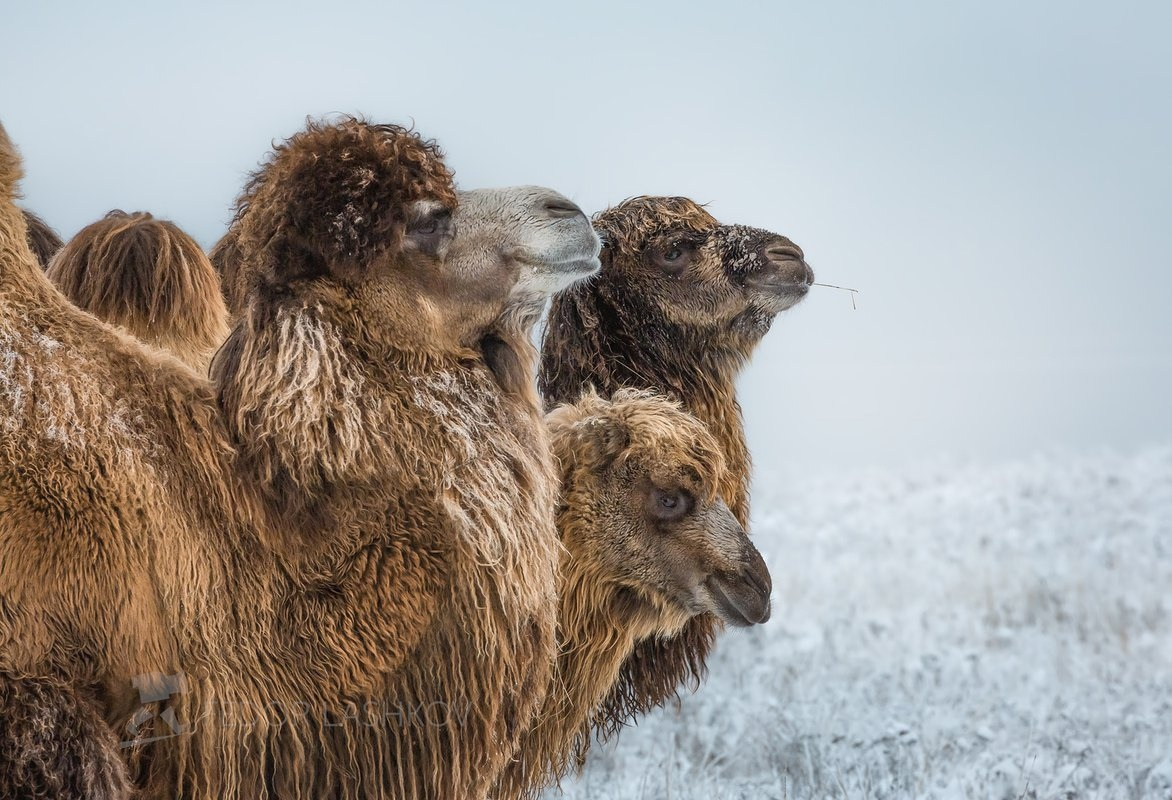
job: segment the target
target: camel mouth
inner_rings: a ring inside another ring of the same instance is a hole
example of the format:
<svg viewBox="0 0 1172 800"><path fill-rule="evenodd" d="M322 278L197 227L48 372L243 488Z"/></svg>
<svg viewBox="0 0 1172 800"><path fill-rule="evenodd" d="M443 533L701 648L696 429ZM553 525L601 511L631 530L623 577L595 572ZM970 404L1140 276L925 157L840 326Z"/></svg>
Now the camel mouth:
<svg viewBox="0 0 1172 800"><path fill-rule="evenodd" d="M752 290L759 293L773 296L784 297L796 296L801 297L808 293L811 283L780 280L767 278L759 280L746 280L746 286Z"/></svg>
<svg viewBox="0 0 1172 800"><path fill-rule="evenodd" d="M514 294L551 296L568 288L579 281L586 279L597 273L602 266L596 253L551 261L547 260L530 264L523 272L514 289Z"/></svg>
<svg viewBox="0 0 1172 800"><path fill-rule="evenodd" d="M781 261L772 261L758 271L745 277L744 284L748 289L763 294L781 297L804 297L814 283L814 272L802 258L788 258Z"/></svg>
<svg viewBox="0 0 1172 800"><path fill-rule="evenodd" d="M713 575L705 583L713 599L715 606L714 610L725 622L738 627L748 627L768 621L771 615L771 581L766 570L763 577L753 569L749 569L738 575Z"/></svg>
<svg viewBox="0 0 1172 800"><path fill-rule="evenodd" d="M764 274L749 277L743 282L748 301L761 312L772 316L793 307L805 299L811 288L814 274L806 267L808 278L794 279L789 272L780 274L770 269Z"/></svg>
<svg viewBox="0 0 1172 800"><path fill-rule="evenodd" d="M566 260L553 265L552 268L555 273L577 280L591 276L599 272L601 268L601 262L597 254L588 257Z"/></svg>

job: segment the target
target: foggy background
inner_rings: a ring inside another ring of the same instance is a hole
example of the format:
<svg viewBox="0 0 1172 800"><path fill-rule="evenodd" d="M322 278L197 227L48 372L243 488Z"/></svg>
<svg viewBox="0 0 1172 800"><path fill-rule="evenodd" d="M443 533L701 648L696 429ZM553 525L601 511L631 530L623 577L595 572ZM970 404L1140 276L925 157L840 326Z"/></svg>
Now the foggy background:
<svg viewBox="0 0 1172 800"><path fill-rule="evenodd" d="M1172 438L1172 168L1172 7L1152 4L1005 3L985 0L943 7L932 4L597 3L419 4L290 2L243 7L217 2L179 9L121 2L13 4L4 11L4 44L0 51L0 117L26 158L25 203L67 237L116 206L172 219L209 247L225 228L234 194L272 142L296 132L307 114L353 111L378 121L410 123L440 141L464 188L537 182L563 191L591 213L635 194L682 194L706 203L719 220L770 228L800 243L820 280L861 289L856 312L847 293L816 288L802 305L780 317L740 381L751 446L759 467L811 471L949 457L986 460L1046 451L1125 449Z"/></svg>

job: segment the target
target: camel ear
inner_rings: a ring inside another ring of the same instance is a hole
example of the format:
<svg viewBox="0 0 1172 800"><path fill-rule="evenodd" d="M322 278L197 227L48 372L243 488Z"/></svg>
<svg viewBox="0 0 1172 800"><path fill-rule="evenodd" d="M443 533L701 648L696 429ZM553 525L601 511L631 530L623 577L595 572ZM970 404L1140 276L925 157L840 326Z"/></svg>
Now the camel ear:
<svg viewBox="0 0 1172 800"><path fill-rule="evenodd" d="M296 279L345 272L353 277L381 252L399 246L406 203L403 169L383 141L363 124L349 123L338 126L311 126L309 134L297 137L279 149L276 158L256 176L240 201L241 249L258 253L264 279L279 286Z"/></svg>
<svg viewBox="0 0 1172 800"><path fill-rule="evenodd" d="M596 468L602 469L610 466L630 445L630 431L621 417L609 415L592 417L584 423L586 431L583 437L589 447Z"/></svg>
<svg viewBox="0 0 1172 800"><path fill-rule="evenodd" d="M284 220L281 225L284 236L274 242L283 252L273 254L274 277L280 282L294 277L311 277L340 269L352 269L387 247L397 244L396 219L386 198L388 191L378 178L387 168L353 151L344 150L313 155L295 166L295 173L288 181Z"/></svg>
<svg viewBox="0 0 1172 800"><path fill-rule="evenodd" d="M622 417L612 412L609 402L599 399L592 391L573 405L562 405L545 416L553 452L565 471L578 466L592 472L599 472L608 468L630 445L630 432Z"/></svg>

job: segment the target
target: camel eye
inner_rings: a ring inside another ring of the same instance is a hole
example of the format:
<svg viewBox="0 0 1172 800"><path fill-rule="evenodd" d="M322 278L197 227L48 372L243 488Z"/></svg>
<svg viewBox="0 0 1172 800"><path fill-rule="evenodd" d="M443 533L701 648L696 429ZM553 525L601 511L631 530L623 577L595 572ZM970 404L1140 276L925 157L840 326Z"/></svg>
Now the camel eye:
<svg viewBox="0 0 1172 800"><path fill-rule="evenodd" d="M652 254L652 261L662 270L670 274L680 274L692 259L695 252L695 245L686 239L678 239L670 241L664 245L655 249Z"/></svg>
<svg viewBox="0 0 1172 800"><path fill-rule="evenodd" d="M666 490L656 487L652 487L648 496L648 513L654 519L660 521L672 521L680 519L691 511L694 503L692 496L686 490L678 489Z"/></svg>
<svg viewBox="0 0 1172 800"><path fill-rule="evenodd" d="M407 231L407 237L421 249L428 252L436 252L451 228L450 213L445 210L440 212L423 217L409 224Z"/></svg>

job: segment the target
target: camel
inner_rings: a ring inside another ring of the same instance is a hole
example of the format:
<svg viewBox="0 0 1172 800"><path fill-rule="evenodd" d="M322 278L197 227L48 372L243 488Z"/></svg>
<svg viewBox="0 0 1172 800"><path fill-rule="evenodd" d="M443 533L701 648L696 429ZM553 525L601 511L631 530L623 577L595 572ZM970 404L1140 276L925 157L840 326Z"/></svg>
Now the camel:
<svg viewBox="0 0 1172 800"><path fill-rule="evenodd" d="M20 557L0 570L0 668L64 679L91 692L114 730L135 732L126 749L144 795L316 797L477 797L486 794L540 707L552 668L558 544L553 516L554 481L539 421L487 366L481 339L496 330L528 253L500 246L475 258L449 258L455 192L437 146L401 128L351 120L314 124L281 145L248 184L238 221L248 304L212 365L210 382L70 305L35 268L11 202L20 164L6 137L0 137L0 347L0 549ZM584 216L569 235L598 252Z"/></svg>
<svg viewBox="0 0 1172 800"><path fill-rule="evenodd" d="M646 391L622 389L607 400L590 391L574 404L559 406L545 417L562 482L557 525L564 546L559 587L558 655L553 684L535 726L526 733L518 755L502 779L496 795L501 798L531 797L584 762L594 717L638 642L677 635L689 620L709 612L736 626L761 623L769 619L771 580L764 561L717 491L725 468L723 450L704 424L681 410L678 403Z"/></svg>
<svg viewBox="0 0 1172 800"><path fill-rule="evenodd" d="M741 526L748 526L750 461L734 379L779 313L801 301L814 278L801 250L786 237L748 226L720 224L698 204L681 197L636 197L595 215L594 224L604 243L600 275L554 297L543 337L539 386L548 407L576 400L588 386L607 396L624 387L656 389L679 400L683 408L709 426L721 446L728 466L719 490ZM627 661L597 721L598 733L607 736L629 719L669 700L682 684L697 685L703 676L705 660L720 626L717 617L707 613L691 619L679 636L645 640Z"/></svg>
<svg viewBox="0 0 1172 800"><path fill-rule="evenodd" d="M21 209L27 228L27 238L29 246L42 269L46 268L55 254L62 248L63 243L59 235L41 217L26 209Z"/></svg>
<svg viewBox="0 0 1172 800"><path fill-rule="evenodd" d="M47 276L74 304L106 321L123 327L141 340L171 353L200 373L205 375L212 355L228 335L227 312L220 294L218 277L199 245L174 223L156 219L147 212L128 213L115 209L98 221L86 226L60 250L47 269Z"/></svg>

